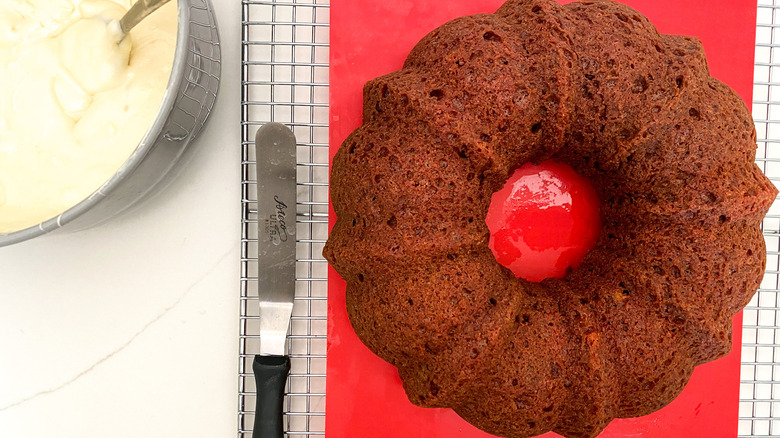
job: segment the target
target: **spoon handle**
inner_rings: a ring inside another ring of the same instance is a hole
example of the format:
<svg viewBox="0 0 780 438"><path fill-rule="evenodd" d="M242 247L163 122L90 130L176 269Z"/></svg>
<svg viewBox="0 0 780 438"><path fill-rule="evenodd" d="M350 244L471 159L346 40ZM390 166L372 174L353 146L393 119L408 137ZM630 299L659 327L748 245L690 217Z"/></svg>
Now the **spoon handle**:
<svg viewBox="0 0 780 438"><path fill-rule="evenodd" d="M133 5L121 19L120 22L120 26L123 34L126 34L142 20L150 14L169 1L170 0L138 0Z"/></svg>

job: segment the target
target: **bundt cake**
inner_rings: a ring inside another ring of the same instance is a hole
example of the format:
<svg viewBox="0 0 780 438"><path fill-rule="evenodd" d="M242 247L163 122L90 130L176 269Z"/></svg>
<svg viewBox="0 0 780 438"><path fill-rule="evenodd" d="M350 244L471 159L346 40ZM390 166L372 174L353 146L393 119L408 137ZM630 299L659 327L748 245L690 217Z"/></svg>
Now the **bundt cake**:
<svg viewBox="0 0 780 438"><path fill-rule="evenodd" d="M332 161L331 196L337 219L323 253L347 283L347 310L358 337L376 354L397 367L410 402L425 407L449 407L478 428L504 437L529 437L552 430L567 437L595 437L613 418L640 416L659 409L678 396L696 366L722 356L730 350L732 318L756 292L765 266L765 247L759 224L778 192L755 164L755 130L747 107L731 89L710 76L701 43L695 38L659 34L646 17L617 2L598 0L561 5L552 0L509 0L495 13L463 17L447 23L424 37L411 51L401 70L369 81L364 88L363 124L347 138ZM519 166L552 158L567 164L592 183L601 203L602 230L598 242L580 265L561 278L534 283L518 278L498 263L488 247L489 232L484 220L493 194Z"/></svg>

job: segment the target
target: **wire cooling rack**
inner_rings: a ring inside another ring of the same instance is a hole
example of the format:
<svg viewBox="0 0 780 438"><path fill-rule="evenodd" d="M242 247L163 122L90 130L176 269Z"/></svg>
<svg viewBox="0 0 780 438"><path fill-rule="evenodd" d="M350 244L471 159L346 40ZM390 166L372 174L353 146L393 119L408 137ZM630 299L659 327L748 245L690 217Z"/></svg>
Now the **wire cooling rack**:
<svg viewBox="0 0 780 438"><path fill-rule="evenodd" d="M744 312L739 422L739 437L769 437L780 436L780 335L780 274L780 210L776 201L763 224L768 253L766 274L758 292ZM780 182L780 0L758 0L758 7L755 68L754 78L753 115L756 124L758 139L757 162L762 169L776 185Z"/></svg>
<svg viewBox="0 0 780 438"><path fill-rule="evenodd" d="M321 251L327 236L328 134L328 47L329 0L296 0L280 1L243 0L242 63L242 230L240 345L238 438L250 437L254 418L255 388L251 368L252 358L258 350L258 310L256 256L257 221L253 140L256 129L264 123L274 121L291 126L298 140L297 266L296 299L288 344L292 358L285 402L285 429L289 438L324 434L325 389L327 270ZM739 438L780 437L780 208L775 204L764 222L764 232L768 250L767 271L760 289L744 313L739 422ZM757 32L753 112L759 137L757 162L773 182L780 183L780 0L758 0Z"/></svg>
<svg viewBox="0 0 780 438"><path fill-rule="evenodd" d="M267 122L279 122L291 127L297 138L298 181L296 235L297 267L296 296L287 348L291 357L291 368L284 405L284 425L289 437L324 435L327 266L321 254L327 235L328 193L328 92L329 6L327 0L299 0L277 1L243 0L242 43L242 209L240 349L238 421L238 437L250 437L254 420L255 386L251 365L254 354L258 352L257 229L255 160L253 142L258 127Z"/></svg>

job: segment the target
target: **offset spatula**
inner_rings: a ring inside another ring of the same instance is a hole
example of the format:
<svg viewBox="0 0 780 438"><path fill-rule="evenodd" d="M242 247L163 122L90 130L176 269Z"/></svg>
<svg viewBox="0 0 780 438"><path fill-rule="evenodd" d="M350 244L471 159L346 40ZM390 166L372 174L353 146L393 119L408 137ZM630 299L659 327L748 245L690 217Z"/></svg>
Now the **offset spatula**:
<svg viewBox="0 0 780 438"><path fill-rule="evenodd" d="M284 436L283 419L283 401L285 384L290 367L289 355L285 354L285 343L292 312L295 293L295 265L296 185L296 140L293 133L284 125L277 123L268 123L259 129L255 137L257 171L258 225L258 274L260 329L260 353L254 357L253 367L257 388L256 413L252 438L280 438Z"/></svg>

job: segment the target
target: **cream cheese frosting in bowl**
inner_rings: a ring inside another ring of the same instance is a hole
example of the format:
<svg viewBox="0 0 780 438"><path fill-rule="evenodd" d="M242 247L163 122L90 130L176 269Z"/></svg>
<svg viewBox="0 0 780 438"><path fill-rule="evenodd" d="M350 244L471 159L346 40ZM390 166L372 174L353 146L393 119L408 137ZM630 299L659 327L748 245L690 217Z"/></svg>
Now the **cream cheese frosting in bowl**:
<svg viewBox="0 0 780 438"><path fill-rule="evenodd" d="M215 101L219 78L219 42L209 0L173 0L148 17L123 38L116 22L133 3L129 0L0 0L0 173L0 246L21 241L73 222L72 228L91 226L109 218L137 202L161 182L181 156L189 142L197 135Z"/></svg>

